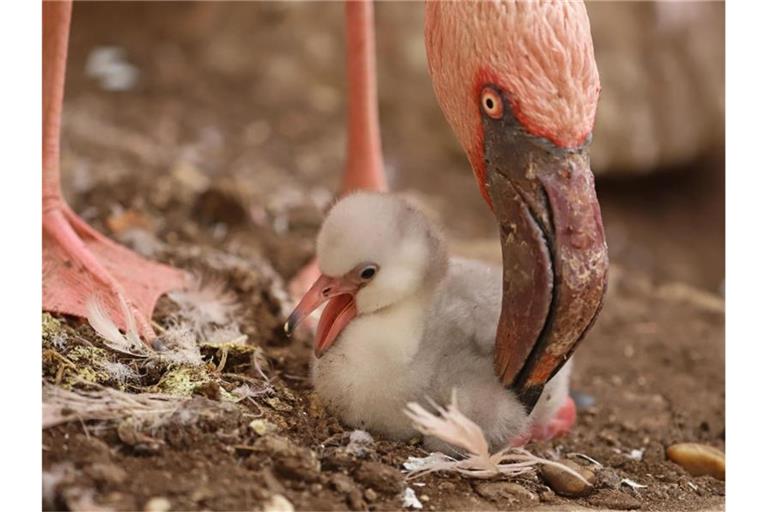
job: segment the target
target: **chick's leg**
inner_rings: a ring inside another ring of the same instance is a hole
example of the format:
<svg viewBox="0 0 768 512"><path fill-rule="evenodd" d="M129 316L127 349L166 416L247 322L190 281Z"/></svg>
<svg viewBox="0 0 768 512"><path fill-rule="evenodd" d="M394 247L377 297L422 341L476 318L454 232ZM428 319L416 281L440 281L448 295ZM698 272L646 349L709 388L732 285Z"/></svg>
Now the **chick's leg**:
<svg viewBox="0 0 768 512"><path fill-rule="evenodd" d="M387 191L387 185L383 166L377 100L374 17L372 1L347 1L346 8L347 59L346 65L348 94L347 115L347 140L346 163L339 193L343 196L356 190ZM301 270L290 284L291 295L297 300L305 293L320 274L315 258Z"/></svg>
<svg viewBox="0 0 768 512"><path fill-rule="evenodd" d="M72 3L46 1L43 5L43 208L43 310L83 317L88 316L90 302L99 303L110 318L122 329L135 328L146 341L155 337L150 324L151 315L158 297L167 291L184 287L187 275L176 269L149 261L110 240L93 229L74 213L62 198L60 183L60 132L69 29L71 17Z"/></svg>

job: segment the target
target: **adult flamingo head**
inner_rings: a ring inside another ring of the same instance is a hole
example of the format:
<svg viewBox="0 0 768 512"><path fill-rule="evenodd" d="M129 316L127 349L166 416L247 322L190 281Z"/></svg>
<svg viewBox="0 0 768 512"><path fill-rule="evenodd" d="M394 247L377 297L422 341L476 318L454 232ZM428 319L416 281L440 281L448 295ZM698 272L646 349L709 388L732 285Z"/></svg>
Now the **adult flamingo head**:
<svg viewBox="0 0 768 512"><path fill-rule="evenodd" d="M567 360L593 323L602 305L608 267L607 248L588 155L600 86L586 9L582 3L525 1L449 2L427 1L425 31L429 68L438 102L469 159L482 194L493 210L500 226L504 271L502 311L497 330L495 367L502 384L514 389L529 411L536 403L544 385Z"/></svg>

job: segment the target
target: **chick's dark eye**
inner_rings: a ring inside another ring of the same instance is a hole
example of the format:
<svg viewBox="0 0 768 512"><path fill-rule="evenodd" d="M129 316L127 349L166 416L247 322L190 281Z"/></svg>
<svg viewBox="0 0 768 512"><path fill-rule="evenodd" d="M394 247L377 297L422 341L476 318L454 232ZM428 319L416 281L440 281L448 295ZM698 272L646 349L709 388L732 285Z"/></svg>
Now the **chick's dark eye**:
<svg viewBox="0 0 768 512"><path fill-rule="evenodd" d="M363 268L360 273L360 277L365 280L369 280L373 278L376 273L376 268L373 266L368 266L364 268Z"/></svg>

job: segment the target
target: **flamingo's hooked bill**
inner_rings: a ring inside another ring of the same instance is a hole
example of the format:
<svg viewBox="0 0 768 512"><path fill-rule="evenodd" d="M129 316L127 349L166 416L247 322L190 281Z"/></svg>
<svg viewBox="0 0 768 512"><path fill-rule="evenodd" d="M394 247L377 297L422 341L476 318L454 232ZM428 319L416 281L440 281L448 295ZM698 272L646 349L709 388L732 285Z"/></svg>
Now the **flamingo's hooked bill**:
<svg viewBox="0 0 768 512"><path fill-rule="evenodd" d="M497 374L504 385L514 389L529 411L536 404L545 384L566 362L592 325L601 307L607 281L608 258L600 210L586 148L562 149L545 140L529 135L507 107L508 114L500 119L485 118L483 122L486 169L486 186L499 224L504 268L502 312L497 330L495 367Z"/></svg>
<svg viewBox="0 0 768 512"><path fill-rule="evenodd" d="M316 309L324 303L328 302L320 317L314 339L314 349L316 357L321 357L324 353L334 342L338 336L357 314L354 297L361 285L347 276L335 277L321 275L305 294L284 325L285 332L289 334Z"/></svg>

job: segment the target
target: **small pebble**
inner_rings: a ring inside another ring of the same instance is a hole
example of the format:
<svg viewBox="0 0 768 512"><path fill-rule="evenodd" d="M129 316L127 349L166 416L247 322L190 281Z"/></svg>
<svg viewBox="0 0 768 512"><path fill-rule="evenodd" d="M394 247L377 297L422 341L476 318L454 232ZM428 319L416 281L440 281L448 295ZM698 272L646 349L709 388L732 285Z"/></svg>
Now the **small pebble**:
<svg viewBox="0 0 768 512"><path fill-rule="evenodd" d="M442 491L453 491L456 487L454 483L447 481L443 481L445 482L440 482L438 485L438 489Z"/></svg>
<svg viewBox="0 0 768 512"><path fill-rule="evenodd" d="M248 219L248 211L245 206L245 201L237 184L230 182L213 184L198 195L194 202L192 213L196 220L212 225L218 223L222 223L229 226L235 226L245 223Z"/></svg>
<svg viewBox="0 0 768 512"><path fill-rule="evenodd" d="M558 494L563 496L578 497L587 495L593 490L595 481L595 475L593 471L572 461L564 460L561 463L581 475L588 482L585 482L566 471L556 466L550 465L543 465L540 470L543 478L548 485Z"/></svg>
<svg viewBox="0 0 768 512"><path fill-rule="evenodd" d="M135 424L132 420L128 419L123 421L118 425L117 430L118 437L123 443L137 451L142 453L151 454L159 452L162 444L164 444L163 440L153 438L138 430Z"/></svg>
<svg viewBox="0 0 768 512"><path fill-rule="evenodd" d="M339 473L336 473L331 476L330 481L333 488L340 493L347 494L351 492L355 489L355 485L351 478L343 474Z"/></svg>
<svg viewBox="0 0 768 512"><path fill-rule="evenodd" d="M256 419L251 421L248 427L258 435L262 436L269 432L273 432L275 430L275 426L269 422L261 419Z"/></svg>
<svg viewBox="0 0 768 512"><path fill-rule="evenodd" d="M274 409L281 412L286 412L294 410L291 406L285 403L276 397L271 397L265 400L270 406Z"/></svg>
<svg viewBox="0 0 768 512"><path fill-rule="evenodd" d="M107 218L106 223L110 230L115 234L119 234L132 229L143 229L151 232L153 230L151 221L149 218L142 214L132 210L126 210L119 213L113 214Z"/></svg>
<svg viewBox="0 0 768 512"><path fill-rule="evenodd" d="M725 454L721 451L713 447L696 443L679 443L667 447L667 458L683 467L687 472L693 476L698 476L705 475L712 476L720 480L725 480Z"/></svg>
<svg viewBox="0 0 768 512"><path fill-rule="evenodd" d="M103 463L95 463L86 468L85 473L92 477L96 481L108 484L118 485L124 482L128 476L125 470L115 464Z"/></svg>
<svg viewBox="0 0 768 512"><path fill-rule="evenodd" d="M276 474L282 477L298 481L311 482L316 482L320 477L321 466L319 462L312 452L308 450L302 450L294 455L281 457L276 459L273 464L274 469Z"/></svg>
<svg viewBox="0 0 768 512"><path fill-rule="evenodd" d="M540 500L544 503L548 503L552 502L556 499L556 495L555 494L551 489L547 488L543 489L545 490L540 491L539 496Z"/></svg>
<svg viewBox="0 0 768 512"><path fill-rule="evenodd" d="M368 502L372 502L376 500L378 497L378 495L373 489L369 488L364 491L364 497Z"/></svg>
<svg viewBox="0 0 768 512"><path fill-rule="evenodd" d="M171 505L170 501L166 498L162 497L154 497L149 499L146 503L144 507L144 512L166 512L171 509Z"/></svg>
<svg viewBox="0 0 768 512"><path fill-rule="evenodd" d="M524 487L516 483L500 481L501 482L481 482L474 485L475 491L481 496L492 501L507 502L533 502L538 501L538 496L528 490Z"/></svg>
<svg viewBox="0 0 768 512"><path fill-rule="evenodd" d="M594 506L606 509L615 510L632 510L640 508L642 504L638 499L628 494L616 490L608 489L602 489L589 498L589 503Z"/></svg>
<svg viewBox="0 0 768 512"><path fill-rule="evenodd" d="M369 461L364 461L354 474L354 478L362 484L373 489L378 492L389 494L399 493L403 487L403 476L398 470L385 464Z"/></svg>
<svg viewBox="0 0 768 512"><path fill-rule="evenodd" d="M195 192L201 193L209 186L210 180L202 171L190 163L180 159L173 167L170 174L183 186Z"/></svg>
<svg viewBox="0 0 768 512"><path fill-rule="evenodd" d="M266 512L294 512L294 507L290 501L283 496L279 494L274 494L269 501L264 504L263 511Z"/></svg>

